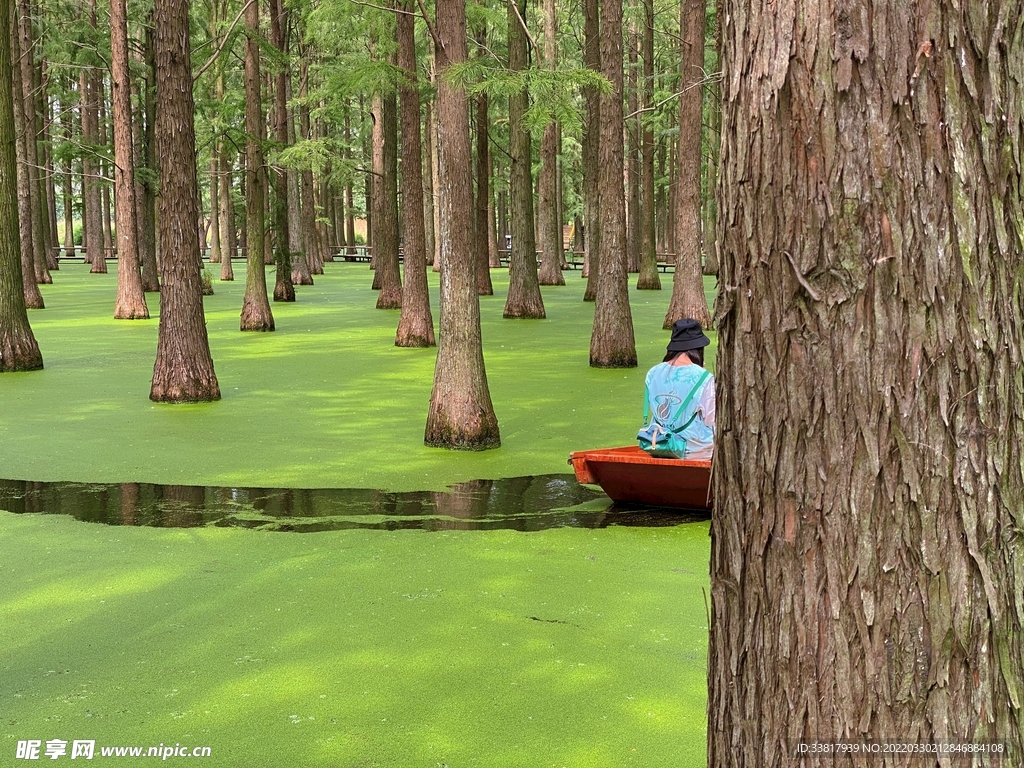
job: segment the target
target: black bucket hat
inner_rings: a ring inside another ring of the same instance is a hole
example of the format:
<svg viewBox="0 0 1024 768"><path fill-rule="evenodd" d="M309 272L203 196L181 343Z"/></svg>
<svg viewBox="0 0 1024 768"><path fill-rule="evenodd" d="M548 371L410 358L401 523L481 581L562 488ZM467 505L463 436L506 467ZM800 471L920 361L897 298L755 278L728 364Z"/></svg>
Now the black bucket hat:
<svg viewBox="0 0 1024 768"><path fill-rule="evenodd" d="M667 347L669 353L684 351L705 347L710 344L710 340L703 332L701 325L695 320L691 318L685 318L674 322L671 339Z"/></svg>

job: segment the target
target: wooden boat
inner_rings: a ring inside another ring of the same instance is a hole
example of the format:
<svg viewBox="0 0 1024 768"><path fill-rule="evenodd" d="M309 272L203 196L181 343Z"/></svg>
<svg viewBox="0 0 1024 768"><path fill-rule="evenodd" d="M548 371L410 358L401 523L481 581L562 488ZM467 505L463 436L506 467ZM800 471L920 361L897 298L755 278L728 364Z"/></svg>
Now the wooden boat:
<svg viewBox="0 0 1024 768"><path fill-rule="evenodd" d="M712 504L710 484L711 461L653 458L637 446L622 447L573 452L569 457L579 483L599 485L615 502L657 506L675 507L710 511Z"/></svg>

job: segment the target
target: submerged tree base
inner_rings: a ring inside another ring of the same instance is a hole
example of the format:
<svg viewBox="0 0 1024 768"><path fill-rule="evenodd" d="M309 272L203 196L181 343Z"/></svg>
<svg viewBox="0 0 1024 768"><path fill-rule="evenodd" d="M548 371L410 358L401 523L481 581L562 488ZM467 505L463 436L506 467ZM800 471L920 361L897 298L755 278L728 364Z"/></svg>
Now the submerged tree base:
<svg viewBox="0 0 1024 768"><path fill-rule="evenodd" d="M159 381L154 379L150 395L150 400L155 402L176 403L190 403L220 401L221 397L217 379L214 375L211 379L203 378L197 378L184 381Z"/></svg>
<svg viewBox="0 0 1024 768"><path fill-rule="evenodd" d="M13 372L39 370L44 368L42 357L37 343L30 333L28 337L8 336L0 339L0 372Z"/></svg>
<svg viewBox="0 0 1024 768"><path fill-rule="evenodd" d="M496 423L481 426L475 430L467 430L448 425L434 425L428 424L423 443L428 447L441 448L452 450L483 451L501 447L499 430Z"/></svg>

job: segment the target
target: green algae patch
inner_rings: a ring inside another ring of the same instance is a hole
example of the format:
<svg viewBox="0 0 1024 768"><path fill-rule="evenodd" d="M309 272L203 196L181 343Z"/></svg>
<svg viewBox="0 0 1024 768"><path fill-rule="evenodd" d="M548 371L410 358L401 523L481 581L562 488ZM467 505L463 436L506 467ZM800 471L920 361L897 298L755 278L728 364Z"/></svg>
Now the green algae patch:
<svg viewBox="0 0 1024 768"><path fill-rule="evenodd" d="M214 282L215 295L205 298L207 326L223 400L215 403L184 405L154 404L148 399L157 339L157 321L113 321L116 273L89 275L87 265L64 263L53 284L41 286L47 308L29 315L45 359L44 371L0 376L0 477L37 481L140 482L193 485L434 490L462 481L567 472L566 459L570 451L632 443L641 424L644 374L662 358L669 334L661 326L671 291L630 291L640 366L635 369L597 370L588 366L593 304L583 303L584 280L567 272L568 286L544 288L547 320L502 319L508 273L494 269L495 296L481 297L482 327L488 380L500 427L502 448L476 453L427 448L422 444L437 350L394 347L398 312L375 310L370 271L363 264L331 263L313 286L298 287L295 304L274 303L276 333L240 333L238 327L245 277L241 263L235 283ZM431 274L433 310L438 315L437 277ZM150 312L156 317L159 297L149 294ZM705 286L710 300L714 283Z"/></svg>
<svg viewBox="0 0 1024 768"><path fill-rule="evenodd" d="M663 528L559 529L526 534L510 531L392 532L352 531L299 535L208 528L175 530L85 525L60 516L4 515L0 515L0 548L13 556L0 561L0 658L1 764L11 763L19 739L91 739L99 746L209 745L204 765L236 768L326 766L577 766L581 768L694 765L704 763L706 638L707 524Z"/></svg>

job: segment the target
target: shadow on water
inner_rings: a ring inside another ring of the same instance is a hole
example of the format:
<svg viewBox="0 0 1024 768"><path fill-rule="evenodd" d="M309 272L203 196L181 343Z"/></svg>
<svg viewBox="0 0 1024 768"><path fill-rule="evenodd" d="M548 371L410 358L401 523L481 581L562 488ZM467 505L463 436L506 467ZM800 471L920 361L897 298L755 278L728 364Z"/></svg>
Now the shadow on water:
<svg viewBox="0 0 1024 768"><path fill-rule="evenodd" d="M706 514L655 508L625 508L612 504L604 494L579 484L571 474L472 481L455 485L446 491L394 493L367 489L280 489L159 485L138 483L96 484L0 480L0 509L14 513L65 514L82 521L107 524L164 527L220 526L279 531L310 532L350 529L405 530L483 530L504 529L534 531L560 527L601 528L613 525L657 527L706 520Z"/></svg>

